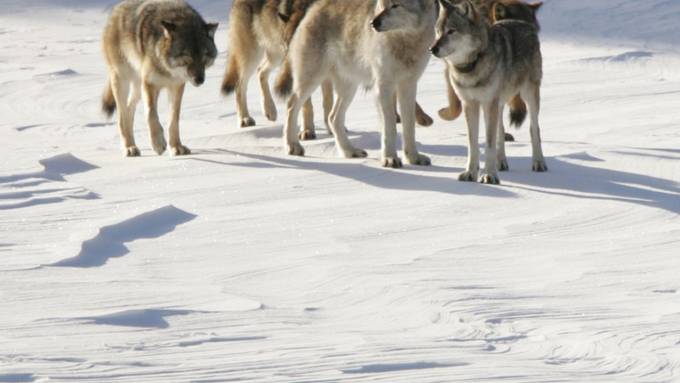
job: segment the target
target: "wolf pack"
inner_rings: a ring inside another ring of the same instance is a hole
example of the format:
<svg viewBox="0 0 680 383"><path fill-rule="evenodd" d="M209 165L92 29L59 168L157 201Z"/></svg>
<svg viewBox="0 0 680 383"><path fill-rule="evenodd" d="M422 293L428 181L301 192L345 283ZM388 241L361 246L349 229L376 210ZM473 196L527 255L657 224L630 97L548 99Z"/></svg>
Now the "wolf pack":
<svg viewBox="0 0 680 383"><path fill-rule="evenodd" d="M498 172L509 170L504 143L513 137L504 131L504 110L508 108L511 124L520 126L528 115L532 148L532 171L548 171L542 151L539 120L542 62L536 14L543 3L528 3L521 0L233 0L229 19L227 64L221 88L223 95L234 94L238 125L244 128L256 125L247 104L247 88L253 75L257 73L264 117L272 121L278 120L278 113L272 92L286 101L283 135L286 153L301 157L306 152L300 141L316 139L312 94L320 87L323 101L323 121L340 154L347 158L366 158L367 152L353 145L348 136L346 113L359 88L372 89L381 121L381 162L384 167L399 168L404 166L398 152L397 124L402 126L402 152L407 164L426 166L431 164L430 158L419 152L416 142L416 124L426 126L434 122L416 101L418 82L432 56L443 60L445 66L442 90L447 92L448 105L439 110L439 117L450 122L464 114L468 132L468 156L466 168L457 179L499 185ZM103 34L103 50L109 74L102 101L103 110L111 117L117 109L117 122L125 156L140 156L133 132L135 109L140 100L144 102L152 149L162 155L168 146L158 114L159 92L167 88L171 114L168 131L169 151L175 156L192 153L181 141L179 131L180 109L186 82L199 86L205 82L205 70L214 63L218 53L214 40L217 23L207 23L195 9L183 0L125 0L114 7ZM485 169L480 169L479 136L480 114L485 122ZM278 76L270 88L270 74L276 70Z"/></svg>

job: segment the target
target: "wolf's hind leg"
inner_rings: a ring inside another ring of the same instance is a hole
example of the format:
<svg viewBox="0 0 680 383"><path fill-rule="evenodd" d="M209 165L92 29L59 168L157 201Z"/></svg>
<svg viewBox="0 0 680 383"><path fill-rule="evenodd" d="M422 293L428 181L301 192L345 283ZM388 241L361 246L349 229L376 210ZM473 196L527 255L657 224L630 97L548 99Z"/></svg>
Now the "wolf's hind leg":
<svg viewBox="0 0 680 383"><path fill-rule="evenodd" d="M142 90L146 108L147 116L147 122L150 133L150 138L153 150L159 155L163 154L165 151L167 146L162 126L160 123L158 115L157 105L160 89L147 81L143 81Z"/></svg>
<svg viewBox="0 0 680 383"><path fill-rule="evenodd" d="M532 146L532 170L536 172L544 172L548 170L541 146L541 138L538 120L540 109L540 85L536 84L531 84L522 90L521 96L527 103L530 119L530 130Z"/></svg>
<svg viewBox="0 0 680 383"><path fill-rule="evenodd" d="M463 106L468 132L468 157L466 170L458 176L459 181L473 182L477 181L479 170L479 146L478 142L479 128L479 119L480 107L478 102L465 102Z"/></svg>
<svg viewBox="0 0 680 383"><path fill-rule="evenodd" d="M415 82L407 81L398 86L397 90L399 106L402 113L403 150L408 163L415 165L420 165L427 166L431 164L430 158L419 153L417 149L415 136L416 102L417 85Z"/></svg>
<svg viewBox="0 0 680 383"><path fill-rule="evenodd" d="M302 116L303 124L303 130L299 134L300 140L312 140L316 139L316 135L314 123L314 116L312 100L311 95L304 104L303 107L303 118Z"/></svg>
<svg viewBox="0 0 680 383"><path fill-rule="evenodd" d="M119 74L112 74L110 81L114 98L115 99L118 111L118 125L124 153L127 157L135 157L140 156L140 152L135 143L133 129L133 113L130 113L128 106L128 101L131 97L130 92L130 81L121 77Z"/></svg>
<svg viewBox="0 0 680 383"><path fill-rule="evenodd" d="M349 140L345 126L345 118L347 110L355 96L357 89L357 85L339 78L334 79L335 88L338 96L329 117L330 122L335 138L336 146L345 158L362 158L368 156L364 150L354 147Z"/></svg>
<svg viewBox="0 0 680 383"><path fill-rule="evenodd" d="M276 121L277 117L277 110L271 92L269 84L269 79L271 71L281 61L276 59L266 52L265 57L257 70L262 97L262 108L267 119L271 121Z"/></svg>
<svg viewBox="0 0 680 383"><path fill-rule="evenodd" d="M505 148L505 141L506 135L503 120L503 115L504 107L502 104L499 108L498 119L497 142L497 162L499 171L508 171L509 169Z"/></svg>
<svg viewBox="0 0 680 383"><path fill-rule="evenodd" d="M331 127L331 123L329 119L334 103L333 88L332 79L327 79L322 82L321 88L322 88L323 105L324 119L324 123L329 134L334 135Z"/></svg>
<svg viewBox="0 0 680 383"><path fill-rule="evenodd" d="M171 151L171 154L178 156L179 155L187 155L191 153L190 149L181 143L179 127L179 123L182 99L185 87L185 83L168 89L168 96L170 103L171 111L169 131L169 139Z"/></svg>
<svg viewBox="0 0 680 383"><path fill-rule="evenodd" d="M238 122L240 127L250 127L255 125L255 121L250 114L247 102L247 90L249 81L255 71L255 67L262 56L260 52L254 56L253 62L243 62L240 68L241 70L239 74L240 78L236 87L236 94L237 114Z"/></svg>

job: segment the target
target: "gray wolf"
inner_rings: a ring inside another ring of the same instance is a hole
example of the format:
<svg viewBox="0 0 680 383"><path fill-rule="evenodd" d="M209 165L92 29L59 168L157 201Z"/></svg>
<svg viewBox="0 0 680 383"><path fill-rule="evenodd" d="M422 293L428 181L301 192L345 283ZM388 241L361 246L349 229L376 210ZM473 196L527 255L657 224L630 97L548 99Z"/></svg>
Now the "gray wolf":
<svg viewBox="0 0 680 383"><path fill-rule="evenodd" d="M541 2L531 4L517 0L473 0L473 4L478 10L482 17L486 16L492 24L502 20L512 19L519 20L534 24L539 30L540 28L536 14L542 4ZM450 76L446 69L445 74L447 85L448 106L439 110L439 114L442 119L449 121L455 120L462 112L462 105L452 86L448 80ZM526 105L518 94L509 101L510 117L511 124L519 127L524 121L526 117ZM506 141L514 141L514 137L506 132L505 137Z"/></svg>
<svg viewBox="0 0 680 383"><path fill-rule="evenodd" d="M417 151L415 137L415 98L418 80L422 74L429 59L427 49L434 37L434 25L437 15L437 4L432 0L319 0L307 12L291 41L285 65L278 78L275 89L279 95L289 96L287 105L288 111L284 129L285 143L290 155L304 155L304 150L296 136L298 114L303 103L310 97L311 93L324 79L331 78L337 97L329 118L337 146L344 157L365 157L367 152L352 146L344 129L345 114L360 85L373 88L378 102L382 123L381 157L383 166L396 168L403 166L396 149L396 115L394 105L396 96L402 116L404 154L409 164L430 165L430 159Z"/></svg>
<svg viewBox="0 0 680 383"><path fill-rule="evenodd" d="M194 9L182 0L125 0L114 7L103 34L103 51L108 66L109 78L102 100L102 108L110 117L118 108L118 125L125 154L129 156L139 156L140 152L135 143L133 130L134 116L137 103L143 97L147 110L147 122L149 126L152 146L155 152L160 155L166 150L167 145L158 115L157 104L160 91L167 88L171 107L171 118L169 130L169 141L172 155L190 155L190 150L180 142L179 121L181 103L186 82L199 86L205 81L205 70L212 65L217 55L217 50L214 43L214 35L218 25L214 23L206 23Z"/></svg>
<svg viewBox="0 0 680 383"><path fill-rule="evenodd" d="M482 16L469 0L443 0L436 28L437 39L431 50L434 56L445 59L449 72L451 83L462 100L468 129L468 160L466 169L458 178L463 181L477 181L479 170L479 153L478 138L480 106L484 112L486 135L485 170L480 179L481 183L499 184L498 171L508 169L503 130L499 128L502 115L502 105L519 93L528 106L533 154L532 170L542 172L548 170L542 151L538 119L540 104L540 89L542 78L542 59L537 28L534 24L516 20L502 20L492 25Z"/></svg>

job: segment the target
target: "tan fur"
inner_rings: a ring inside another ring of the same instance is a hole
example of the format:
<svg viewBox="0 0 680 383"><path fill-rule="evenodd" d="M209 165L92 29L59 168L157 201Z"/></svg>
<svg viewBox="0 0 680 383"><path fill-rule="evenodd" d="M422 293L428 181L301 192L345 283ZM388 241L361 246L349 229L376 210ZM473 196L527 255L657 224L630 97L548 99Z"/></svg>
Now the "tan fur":
<svg viewBox="0 0 680 383"><path fill-rule="evenodd" d="M217 24L206 24L199 14L185 2L180 0L154 1L126 0L114 7L103 35L103 52L108 65L109 81L103 94L102 107L108 115L118 108L118 126L125 154L129 156L139 156L140 152L135 143L133 131L134 115L138 101L143 97L147 108L147 118L153 150L160 155L166 150L167 145L157 111L158 95L162 89L168 89L172 112L169 133L170 146L173 154L178 155L189 154L189 149L182 145L179 135L179 113L184 85L188 80L198 86L205 81L205 69L213 63L217 53L213 39Z"/></svg>

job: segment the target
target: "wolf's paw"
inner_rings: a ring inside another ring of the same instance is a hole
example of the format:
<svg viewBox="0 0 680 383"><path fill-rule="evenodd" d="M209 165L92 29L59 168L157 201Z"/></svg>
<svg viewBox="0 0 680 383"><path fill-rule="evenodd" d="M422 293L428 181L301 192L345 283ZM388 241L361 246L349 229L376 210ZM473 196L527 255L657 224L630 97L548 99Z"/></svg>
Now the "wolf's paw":
<svg viewBox="0 0 680 383"><path fill-rule="evenodd" d="M179 144L181 145L171 147L171 154L175 156L180 156L187 155L191 154L191 150L187 147L183 145Z"/></svg>
<svg viewBox="0 0 680 383"><path fill-rule="evenodd" d="M299 143L295 143L293 144L288 144L288 153L289 155L298 156L304 156L305 152L304 148Z"/></svg>
<svg viewBox="0 0 680 383"><path fill-rule="evenodd" d="M411 156L407 155L407 160L409 164L421 166L430 166L431 164L431 159L427 156L422 154L418 154L415 156Z"/></svg>
<svg viewBox="0 0 680 383"><path fill-rule="evenodd" d="M387 157L383 158L382 162L382 166L385 167L397 169L398 168L402 168L403 166L402 160L399 157L396 156L392 157Z"/></svg>
<svg viewBox="0 0 680 383"><path fill-rule="evenodd" d="M275 105L273 101L269 99L269 102L266 102L264 106L265 114L266 118L270 121L276 121L277 119L277 110Z"/></svg>
<svg viewBox="0 0 680 383"><path fill-rule="evenodd" d="M367 153L365 150L358 148L351 148L350 150L343 152L343 155L347 158L363 158L367 157Z"/></svg>
<svg viewBox="0 0 680 383"><path fill-rule="evenodd" d="M165 151L167 148L167 143L162 133L152 137L152 147L154 151L157 155L162 155Z"/></svg>
<svg viewBox="0 0 680 383"><path fill-rule="evenodd" d="M497 166L499 171L508 171L509 169L509 167L507 159L498 159L497 162Z"/></svg>
<svg viewBox="0 0 680 383"><path fill-rule="evenodd" d="M480 182L484 184L499 185L500 181L497 175L495 174L489 174L487 173L482 175L479 181Z"/></svg>
<svg viewBox="0 0 680 383"><path fill-rule="evenodd" d="M432 125L433 123L433 119L428 115L423 113L421 116L421 114L417 114L416 116L416 120L417 124L423 127L428 127Z"/></svg>
<svg viewBox="0 0 680 383"><path fill-rule="evenodd" d="M452 121L456 119L460 116L462 109L459 108L455 110L449 107L445 108L443 108L438 111L438 114L440 118L446 121Z"/></svg>
<svg viewBox="0 0 680 383"><path fill-rule="evenodd" d="M124 155L127 157L139 157L141 154L140 150L135 146L131 146L124 149Z"/></svg>
<svg viewBox="0 0 680 383"><path fill-rule="evenodd" d="M309 140L315 140L317 137L315 131L311 130L304 130L298 134L300 140L306 141Z"/></svg>
<svg viewBox="0 0 680 383"><path fill-rule="evenodd" d="M514 136L512 134L508 133L504 133L504 138L506 142L514 142L515 140Z"/></svg>
<svg viewBox="0 0 680 383"><path fill-rule="evenodd" d="M459 182L460 181L467 182L476 182L477 180L477 172L469 171L465 171L461 173L460 173L458 177Z"/></svg>
<svg viewBox="0 0 680 383"><path fill-rule="evenodd" d="M255 120L251 117L245 117L241 119L240 123L240 127L242 128L255 126Z"/></svg>
<svg viewBox="0 0 680 383"><path fill-rule="evenodd" d="M548 168L544 160L534 160L532 166L532 171L537 172L544 172L548 171Z"/></svg>

